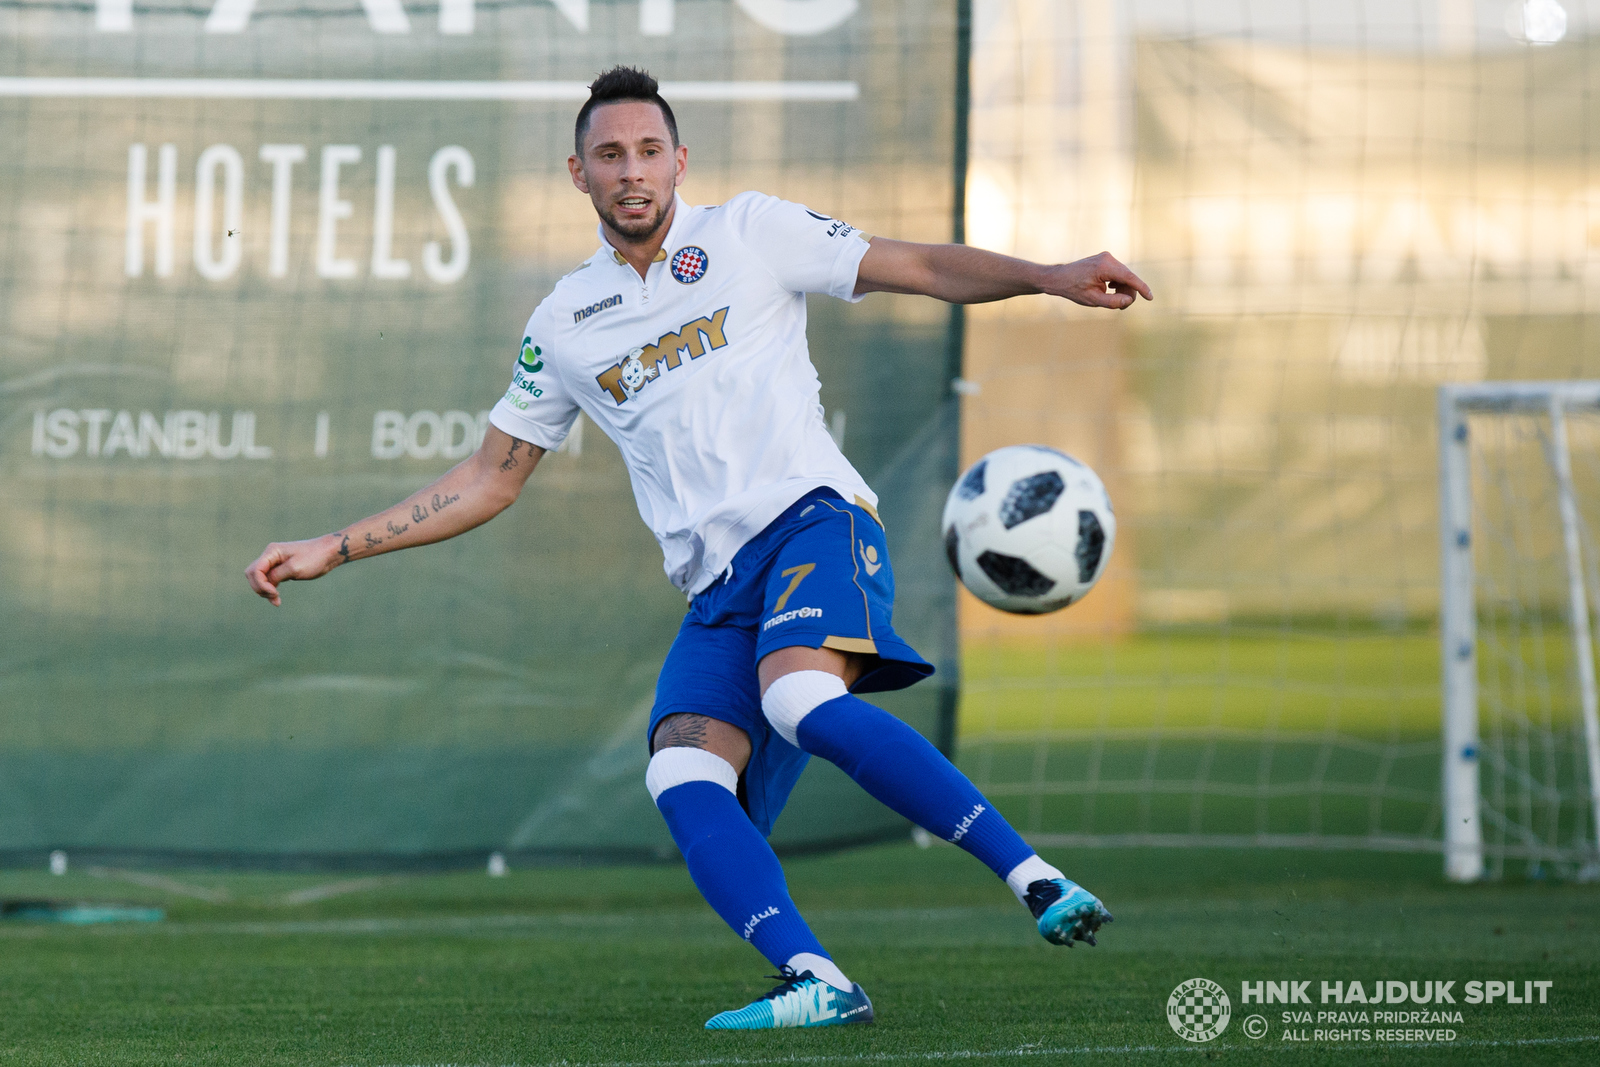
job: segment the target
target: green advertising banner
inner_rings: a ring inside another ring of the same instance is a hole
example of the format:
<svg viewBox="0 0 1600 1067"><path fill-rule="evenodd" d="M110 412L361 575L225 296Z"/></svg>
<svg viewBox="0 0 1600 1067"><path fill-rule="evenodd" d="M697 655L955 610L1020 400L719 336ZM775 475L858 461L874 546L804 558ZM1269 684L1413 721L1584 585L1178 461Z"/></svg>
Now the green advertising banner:
<svg viewBox="0 0 1600 1067"><path fill-rule="evenodd" d="M594 211L566 173L574 117L596 72L635 63L660 78L691 154L685 200L713 204L749 187L777 194L884 236L947 241L955 208L957 5L951 0L469 0L190 5L101 0L0 8L0 485L0 855L28 861L48 849L276 865L472 863L492 849L530 858L675 855L642 783L654 679L686 607L637 513L617 448L584 421L497 521L451 542L368 561L287 590L277 611L250 593L242 571L267 542L319 535L403 498L473 451L510 374L525 319L552 285L596 248ZM883 702L919 728L946 741L955 685L953 587L938 543L937 514L956 463L948 311L930 301L879 295L857 306L811 297L810 344L832 433L881 498L900 587L896 626L941 669L935 680ZM773 838L782 848L821 847L902 832L905 826L830 767L813 763Z"/></svg>

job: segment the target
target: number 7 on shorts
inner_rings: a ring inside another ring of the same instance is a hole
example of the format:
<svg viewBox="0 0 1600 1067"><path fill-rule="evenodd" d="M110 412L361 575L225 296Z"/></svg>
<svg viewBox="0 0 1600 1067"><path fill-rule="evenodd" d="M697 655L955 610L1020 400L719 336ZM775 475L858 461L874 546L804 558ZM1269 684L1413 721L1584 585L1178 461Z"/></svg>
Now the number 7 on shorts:
<svg viewBox="0 0 1600 1067"><path fill-rule="evenodd" d="M793 577L785 591L779 596L773 609L775 613L783 611L787 601L801 583L816 567L816 563L806 563L780 572L780 577Z"/></svg>

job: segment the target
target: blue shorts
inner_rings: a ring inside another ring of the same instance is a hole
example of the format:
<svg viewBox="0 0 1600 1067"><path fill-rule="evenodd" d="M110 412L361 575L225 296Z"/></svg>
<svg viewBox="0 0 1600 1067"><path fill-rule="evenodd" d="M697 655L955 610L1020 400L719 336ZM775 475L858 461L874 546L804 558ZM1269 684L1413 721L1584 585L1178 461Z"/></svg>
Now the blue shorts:
<svg viewBox="0 0 1600 1067"><path fill-rule="evenodd" d="M872 513L827 488L810 491L738 551L727 574L694 598L658 680L647 742L664 716L690 712L727 722L747 732L754 751L739 784L740 800L761 833L768 835L809 757L772 730L762 712L757 665L765 655L787 646L826 647L873 657L851 691L861 693L904 688L932 674L935 668L895 634L891 625L894 585L883 529Z"/></svg>

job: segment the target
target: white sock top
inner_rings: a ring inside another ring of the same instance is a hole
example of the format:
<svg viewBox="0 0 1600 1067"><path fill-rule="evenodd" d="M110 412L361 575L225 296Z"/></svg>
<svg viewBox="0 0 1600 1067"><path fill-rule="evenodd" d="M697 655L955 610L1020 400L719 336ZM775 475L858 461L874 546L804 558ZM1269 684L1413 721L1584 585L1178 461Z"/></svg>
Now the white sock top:
<svg viewBox="0 0 1600 1067"><path fill-rule="evenodd" d="M1042 879L1064 878L1063 873L1047 863L1035 854L1020 863L1007 874L1005 880L1019 900L1023 901L1026 895L1028 886L1034 881Z"/></svg>
<svg viewBox="0 0 1600 1067"><path fill-rule="evenodd" d="M647 768L646 785L654 802L668 789L693 781L709 781L723 786L737 795L738 775L730 763L713 753L699 749L684 747L670 747L658 751L652 758Z"/></svg>
<svg viewBox="0 0 1600 1067"><path fill-rule="evenodd" d="M797 732L801 720L822 703L847 695L848 691L842 679L826 671L804 670L783 675L769 686L762 700L763 713L776 731L789 743L798 747Z"/></svg>
<svg viewBox="0 0 1600 1067"><path fill-rule="evenodd" d="M809 971L816 977L844 992L852 991L853 984L832 960L814 953L799 953L787 960L787 965L797 973Z"/></svg>

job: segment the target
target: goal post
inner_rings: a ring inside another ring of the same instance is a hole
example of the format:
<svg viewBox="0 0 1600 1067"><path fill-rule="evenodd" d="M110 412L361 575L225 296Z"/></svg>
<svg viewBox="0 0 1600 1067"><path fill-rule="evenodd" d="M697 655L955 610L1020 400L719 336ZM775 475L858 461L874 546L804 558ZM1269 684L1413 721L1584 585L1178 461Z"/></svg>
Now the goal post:
<svg viewBox="0 0 1600 1067"><path fill-rule="evenodd" d="M1464 882L1502 873L1506 859L1523 859L1531 875L1550 867L1590 879L1600 872L1600 712L1591 618L1596 592L1596 541L1581 504L1595 495L1581 493L1574 471L1570 421L1585 420L1583 444L1600 446L1600 381L1528 381L1443 385L1438 392L1440 507L1443 851L1447 878ZM1552 520L1559 529L1559 540L1547 528ZM1561 756L1571 749L1571 767Z"/></svg>

